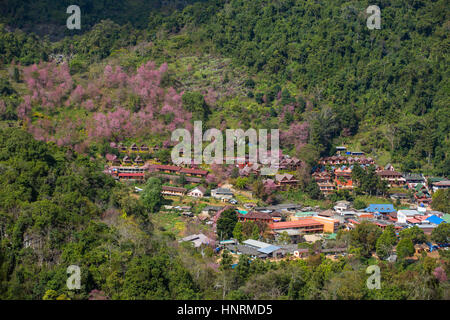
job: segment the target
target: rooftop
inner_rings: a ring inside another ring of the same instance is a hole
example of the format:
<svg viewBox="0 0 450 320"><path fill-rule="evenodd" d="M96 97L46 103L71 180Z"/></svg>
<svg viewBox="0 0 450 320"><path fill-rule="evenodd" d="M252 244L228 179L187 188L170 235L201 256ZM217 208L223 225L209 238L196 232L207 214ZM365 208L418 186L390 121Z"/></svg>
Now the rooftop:
<svg viewBox="0 0 450 320"><path fill-rule="evenodd" d="M269 254L279 249L280 249L280 247L272 245L269 245L269 246L261 248L262 249L258 249L258 251L265 254Z"/></svg>
<svg viewBox="0 0 450 320"><path fill-rule="evenodd" d="M279 222L273 223L269 226L274 230L281 229L286 229L299 228L307 226L322 226L323 224L312 219L305 218L307 219L303 219L294 221Z"/></svg>
<svg viewBox="0 0 450 320"><path fill-rule="evenodd" d="M243 244L253 247L259 248L259 249L268 247L273 245L267 243L256 240L250 239L243 241Z"/></svg>
<svg viewBox="0 0 450 320"><path fill-rule="evenodd" d="M372 212L389 213L395 211L395 210L392 204L371 204L364 210L367 212Z"/></svg>

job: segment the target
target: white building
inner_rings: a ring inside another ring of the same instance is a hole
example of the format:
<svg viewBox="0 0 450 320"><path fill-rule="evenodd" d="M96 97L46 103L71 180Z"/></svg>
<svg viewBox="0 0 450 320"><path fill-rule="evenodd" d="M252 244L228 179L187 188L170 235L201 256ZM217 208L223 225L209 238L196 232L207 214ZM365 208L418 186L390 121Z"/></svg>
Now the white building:
<svg viewBox="0 0 450 320"><path fill-rule="evenodd" d="M229 199L233 198L234 194L233 193L230 189L226 188L219 188L211 190L211 196L218 199Z"/></svg>
<svg viewBox="0 0 450 320"><path fill-rule="evenodd" d="M188 196L200 198L204 197L206 190L205 188L201 186L200 186L195 187L195 188L188 192Z"/></svg>
<svg viewBox="0 0 450 320"><path fill-rule="evenodd" d="M398 210L397 215L397 221L400 223L407 223L407 219L408 219L421 214L416 210Z"/></svg>
<svg viewBox="0 0 450 320"><path fill-rule="evenodd" d="M348 210L350 206L350 202L346 201L338 201L334 207L334 210L340 214L343 212Z"/></svg>

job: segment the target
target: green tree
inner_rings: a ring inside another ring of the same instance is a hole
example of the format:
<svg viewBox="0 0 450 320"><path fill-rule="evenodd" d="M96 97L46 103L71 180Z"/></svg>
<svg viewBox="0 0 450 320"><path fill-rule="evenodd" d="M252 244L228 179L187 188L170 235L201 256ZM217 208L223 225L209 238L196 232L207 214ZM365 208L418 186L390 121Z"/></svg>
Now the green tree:
<svg viewBox="0 0 450 320"><path fill-rule="evenodd" d="M438 190L434 193L432 197L432 201L431 205L433 209L439 211L447 213L450 213L450 189L446 188L448 189L442 189Z"/></svg>
<svg viewBox="0 0 450 320"><path fill-rule="evenodd" d="M434 242L439 243L449 243L450 241L450 224L446 223L442 223L432 231L431 238Z"/></svg>
<svg viewBox="0 0 450 320"><path fill-rule="evenodd" d="M246 281L250 276L251 275L250 270L250 260L248 256L243 254L241 254L238 261L237 265L234 270L236 280L236 284L238 287L244 285Z"/></svg>
<svg viewBox="0 0 450 320"><path fill-rule="evenodd" d="M141 194L141 199L145 207L152 213L159 211L162 203L163 198L161 193L162 189L162 185L160 179L153 177L149 178L145 185Z"/></svg>
<svg viewBox="0 0 450 320"><path fill-rule="evenodd" d="M227 271L231 270L231 266L233 262L232 257L229 253L228 250L224 249L222 253L220 264L220 269L223 271Z"/></svg>
<svg viewBox="0 0 450 320"><path fill-rule="evenodd" d="M283 244L289 244L291 243L291 239L287 232L285 231L284 231L279 235L278 240L279 242Z"/></svg>
<svg viewBox="0 0 450 320"><path fill-rule="evenodd" d="M258 240L260 236L260 231L258 225L255 224L253 227L251 238L254 240Z"/></svg>
<svg viewBox="0 0 450 320"><path fill-rule="evenodd" d="M396 238L395 230L393 226L394 225L388 225L378 239L376 243L376 252L378 256L382 259L384 259L388 257L391 253L394 245L395 245L397 239Z"/></svg>
<svg viewBox="0 0 450 320"><path fill-rule="evenodd" d="M317 200L322 198L322 194L319 187L315 181L310 181L308 185L306 186L305 191L311 198Z"/></svg>
<svg viewBox="0 0 450 320"><path fill-rule="evenodd" d="M396 248L396 252L399 259L403 259L407 257L409 257L413 255L415 251L413 241L409 238L402 238L398 243Z"/></svg>
<svg viewBox="0 0 450 320"><path fill-rule="evenodd" d="M424 230L420 229L416 224L415 226L401 230L399 234L399 235L401 239L406 238L408 238L412 240L414 244L421 243L425 243L427 240L426 236L423 231Z"/></svg>
<svg viewBox="0 0 450 320"><path fill-rule="evenodd" d="M240 177L238 177L235 182L235 184L234 184L236 188L241 190L246 188L245 187L247 186L248 182L248 178Z"/></svg>
<svg viewBox="0 0 450 320"><path fill-rule="evenodd" d="M233 230L233 235L234 239L239 240L237 241L241 242L245 239L243 239L243 234L242 230L243 230L242 224L241 222L237 222Z"/></svg>
<svg viewBox="0 0 450 320"><path fill-rule="evenodd" d="M367 204L363 201L359 199L358 199L354 201L353 205L356 210L358 210L365 209L367 206Z"/></svg>
<svg viewBox="0 0 450 320"><path fill-rule="evenodd" d="M206 121L210 112L209 108L202 94L198 92L185 92L182 97L183 105L186 109L193 114L193 120L197 120Z"/></svg>
<svg viewBox="0 0 450 320"><path fill-rule="evenodd" d="M232 237L235 226L238 220L237 217L235 209L231 208L228 209L221 213L219 218L217 221L217 233L221 239L228 239Z"/></svg>
<svg viewBox="0 0 450 320"><path fill-rule="evenodd" d="M363 221L353 230L351 232L351 245L357 248L361 248L361 254L364 256L370 256L371 252L376 249L376 243L378 239L382 232L379 227L372 223L368 221Z"/></svg>

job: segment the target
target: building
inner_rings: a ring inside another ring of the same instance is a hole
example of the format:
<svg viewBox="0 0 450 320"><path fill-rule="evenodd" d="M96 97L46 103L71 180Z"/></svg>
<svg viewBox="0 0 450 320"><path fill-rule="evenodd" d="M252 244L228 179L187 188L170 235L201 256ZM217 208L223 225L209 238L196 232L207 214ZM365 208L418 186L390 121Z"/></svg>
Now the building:
<svg viewBox="0 0 450 320"><path fill-rule="evenodd" d="M319 233L323 233L324 228L324 224L310 218L304 218L306 219L295 220L297 221L276 222L269 225L273 232L277 233L281 233L285 231L292 234L292 235L297 234ZM290 229L296 232L289 232Z"/></svg>
<svg viewBox="0 0 450 320"><path fill-rule="evenodd" d="M208 171L200 169L188 168L181 168L179 171L180 174L184 174L188 176L202 177L206 177L208 173Z"/></svg>
<svg viewBox="0 0 450 320"><path fill-rule="evenodd" d="M263 242L251 239L249 239L245 241L244 240L243 245L254 249L266 256L275 258L283 256L285 251L280 247L276 246Z"/></svg>
<svg viewBox="0 0 450 320"><path fill-rule="evenodd" d="M127 155L122 159L122 164L127 165L131 165L132 163L131 157L130 159Z"/></svg>
<svg viewBox="0 0 450 320"><path fill-rule="evenodd" d="M426 186L420 183L416 185L414 189L415 193L414 194L414 200L418 203L416 204L426 206L429 205L431 203L432 199L430 194L426 188Z"/></svg>
<svg viewBox="0 0 450 320"><path fill-rule="evenodd" d="M322 224L323 224L323 232L330 233L336 233L338 229L339 225L339 221L335 219L328 217L318 215L316 216L311 217L311 219Z"/></svg>
<svg viewBox="0 0 450 320"><path fill-rule="evenodd" d="M216 214L219 210L223 209L223 206L207 206L202 209L202 213L205 213L209 215L210 214Z"/></svg>
<svg viewBox="0 0 450 320"><path fill-rule="evenodd" d="M352 168L344 166L341 167L334 170L335 178L335 183L338 190L352 190L353 188L352 173Z"/></svg>
<svg viewBox="0 0 450 320"><path fill-rule="evenodd" d="M405 185L406 181L402 174L398 172L391 170L380 170L382 171L378 171L375 173L379 176L382 181L387 181L389 187L400 187L404 185Z"/></svg>
<svg viewBox="0 0 450 320"><path fill-rule="evenodd" d="M145 181L145 175L146 169L142 167L136 166L113 166L115 167L110 167L108 170L111 175L117 179L121 180Z"/></svg>
<svg viewBox="0 0 450 320"><path fill-rule="evenodd" d="M340 214L345 211L348 211L351 203L348 201L338 201L334 207L333 208L334 210Z"/></svg>
<svg viewBox="0 0 450 320"><path fill-rule="evenodd" d="M264 207L255 207L254 210L258 211L272 213L270 212L277 211L290 213L294 213L302 208L302 205L298 204L287 203L285 204L280 204Z"/></svg>
<svg viewBox="0 0 450 320"><path fill-rule="evenodd" d="M155 164L157 165L152 165L152 169L157 172L162 172L166 173L177 174L180 172L181 168L181 167L170 165L163 165Z"/></svg>
<svg viewBox="0 0 450 320"><path fill-rule="evenodd" d="M138 145L137 147L136 143L133 143L130 148L130 151L133 152L138 152L139 150Z"/></svg>
<svg viewBox="0 0 450 320"><path fill-rule="evenodd" d="M141 152L145 152L143 153L149 152L149 147L147 145L143 144L141 144L140 149Z"/></svg>
<svg viewBox="0 0 450 320"><path fill-rule="evenodd" d="M144 165L144 162L140 156L139 155L135 158L134 163L137 165Z"/></svg>
<svg viewBox="0 0 450 320"><path fill-rule="evenodd" d="M336 179L335 181L337 190L351 190L354 188L353 183L353 182L351 179L347 180L340 178L342 179Z"/></svg>
<svg viewBox="0 0 450 320"><path fill-rule="evenodd" d="M418 184L424 184L425 182L425 178L420 174L408 173L404 173L403 176L404 179L409 188L413 188Z"/></svg>
<svg viewBox="0 0 450 320"><path fill-rule="evenodd" d="M177 196L183 196L185 195L187 190L185 188L168 186L162 186L162 191L160 192L164 195Z"/></svg>
<svg viewBox="0 0 450 320"><path fill-rule="evenodd" d="M199 234L194 234L183 238L178 241L181 242L192 242L195 248L197 248L203 245L214 246L215 244L215 240L212 239L201 233Z"/></svg>
<svg viewBox="0 0 450 320"><path fill-rule="evenodd" d="M230 189L226 188L219 188L211 190L211 196L218 199L231 199L234 195L232 191Z"/></svg>
<svg viewBox="0 0 450 320"><path fill-rule="evenodd" d="M336 149L337 154L340 155L341 153L345 153L347 149L345 146L337 146Z"/></svg>
<svg viewBox="0 0 450 320"><path fill-rule="evenodd" d="M436 182L432 184L432 188L433 192L435 192L441 189L445 189L450 188L450 180L446 180L442 181Z"/></svg>
<svg viewBox="0 0 450 320"><path fill-rule="evenodd" d="M285 174L276 174L275 177L275 183L280 189L284 189L288 187L289 186L293 186L297 185L299 181L292 175L287 173L283 173Z"/></svg>
<svg viewBox="0 0 450 320"><path fill-rule="evenodd" d="M334 173L337 180L340 176L341 177L348 180L349 179L351 179L352 173L352 169L349 167L343 166L341 167L336 169L335 168Z"/></svg>
<svg viewBox="0 0 450 320"><path fill-rule="evenodd" d="M428 224L429 222L425 219L429 218L425 215L416 215L412 217L406 219L407 223L407 225L416 225L425 223Z"/></svg>
<svg viewBox="0 0 450 320"><path fill-rule="evenodd" d="M324 194L327 195L332 193L335 192L336 188L333 182L333 180L331 174L326 171L321 171L323 172L314 172L312 175L316 182L319 187L320 191Z"/></svg>
<svg viewBox="0 0 450 320"><path fill-rule="evenodd" d="M374 213L379 213L388 214L392 212L395 212L395 210L392 204L370 204L365 210L365 212Z"/></svg>
<svg viewBox="0 0 450 320"><path fill-rule="evenodd" d="M251 211L245 214L239 213L238 214L238 220L241 222L253 221L256 222L269 223L273 222L273 218L270 214L256 211Z"/></svg>
<svg viewBox="0 0 450 320"><path fill-rule="evenodd" d="M436 215L432 215L430 216L425 220L432 224L439 225L442 223L446 223L443 219L436 216Z"/></svg>
<svg viewBox="0 0 450 320"><path fill-rule="evenodd" d="M400 223L407 223L407 220L410 218L420 215L420 213L416 210L403 210L403 209L397 211L397 221Z"/></svg>
<svg viewBox="0 0 450 320"><path fill-rule="evenodd" d="M127 147L120 143L118 146L119 151L122 152L126 152L128 151Z"/></svg>
<svg viewBox="0 0 450 320"><path fill-rule="evenodd" d="M198 186L189 191L187 195L193 197L201 198L204 197L205 193L206 193L206 189L202 186Z"/></svg>
<svg viewBox="0 0 450 320"><path fill-rule="evenodd" d="M390 195L390 198L393 200L398 200L402 202L407 202L409 199L410 198L408 194L406 193L394 193Z"/></svg>
<svg viewBox="0 0 450 320"><path fill-rule="evenodd" d="M162 173L158 174L159 179L160 178L168 181L172 184L176 184L179 182L180 176L181 175L174 175ZM202 182L202 179L197 177L195 177L185 176L185 181L189 183L192 183L197 184Z"/></svg>
<svg viewBox="0 0 450 320"><path fill-rule="evenodd" d="M301 166L301 162L298 158L294 157L283 156L281 160L279 165L280 169L285 169L294 171L295 170Z"/></svg>
<svg viewBox="0 0 450 320"><path fill-rule="evenodd" d="M252 174L259 175L261 170L261 165L257 163L250 165L247 164L243 167L239 169L239 175L242 176L248 176Z"/></svg>
<svg viewBox="0 0 450 320"><path fill-rule="evenodd" d="M329 165L333 166L340 165L350 165L354 164L367 165L374 165L375 163L373 159L369 157L370 158L360 157L351 157L352 153L350 152L346 152L346 155L350 155L349 157L340 155L338 156L324 157L320 159L318 163L321 165Z"/></svg>
<svg viewBox="0 0 450 320"><path fill-rule="evenodd" d="M431 235L432 231L438 226L436 224L428 223L422 223L417 225L426 235Z"/></svg>

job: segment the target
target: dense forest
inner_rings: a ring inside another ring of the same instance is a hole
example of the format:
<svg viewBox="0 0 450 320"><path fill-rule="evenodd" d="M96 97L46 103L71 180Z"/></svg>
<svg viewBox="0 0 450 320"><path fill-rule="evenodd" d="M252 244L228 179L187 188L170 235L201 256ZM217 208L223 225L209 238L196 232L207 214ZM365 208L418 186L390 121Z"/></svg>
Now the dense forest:
<svg viewBox="0 0 450 320"><path fill-rule="evenodd" d="M402 0L378 1L381 12L381 30L366 29L368 1L239 0L167 1L126 0L78 1L82 14L82 30L66 30L67 8L71 1L29 1L1 0L0 15L0 299L290 299L449 299L448 278L450 263L448 251L440 251L437 259L424 256L414 263L406 259L413 244L425 242L424 234L414 230L400 235L399 243L390 229L382 233L372 225L361 224L355 231L342 231L327 245L347 244L353 256L330 260L311 246L309 259L265 263L242 255L234 269L229 254L223 253L219 264L211 248L200 251L177 241L173 233L153 227L154 199L133 197L131 187L120 185L102 172L106 157L119 153L110 145L122 142L144 142L150 145L169 146L170 132L179 127L192 128L192 120L204 120L204 128L280 128L282 152L298 157L312 168L320 156L333 155L335 146L344 144L353 150L361 150L381 164L393 163L402 171L450 177L449 42L449 1ZM398 263L379 262L383 277L381 290L367 290L365 268L374 261L371 250L383 256L384 248L396 245L401 248ZM67 266L77 264L82 269L82 289L73 291L66 289ZM316 184L308 184L311 194L320 194ZM162 149L157 158L168 159L170 155ZM216 169L216 178L231 175Z"/></svg>
<svg viewBox="0 0 450 320"><path fill-rule="evenodd" d="M169 50L209 53L233 58L233 69L240 66L248 67L247 94L253 101L268 108L268 118L284 116L288 129L295 130L300 120L308 124L308 146L320 155L332 154L332 147L339 143L346 143L390 162L400 164L403 171L421 171L441 175L449 175L448 138L449 127L448 96L448 10L445 1L386 1L379 4L382 11L382 30L370 30L365 26L367 15L364 10L370 4L359 1L348 2L250 1L198 1L180 10L153 10L141 5L142 12L149 11L146 25L138 28L127 22L135 21L133 11L105 10L112 7L106 2L98 8L86 6L87 27L83 34L65 38L59 42L38 41L36 36L19 31L9 32L3 27L0 39L0 52L4 63L14 61L28 64L48 59L50 53L63 53L71 56L72 71L83 71L88 63L106 58L116 51L148 41L154 44L151 55L160 59L162 52ZM36 21L37 17L12 19L17 12L27 11L28 6L19 1L5 8L3 22L13 21L19 27L23 21ZM119 1L115 8L139 5L139 1ZM47 21L61 20L55 12L49 10ZM247 126L260 124L250 116L242 122ZM113 19L101 23L90 28L93 23L108 18ZM270 128L274 123L263 123ZM167 60L174 57L171 52Z"/></svg>

